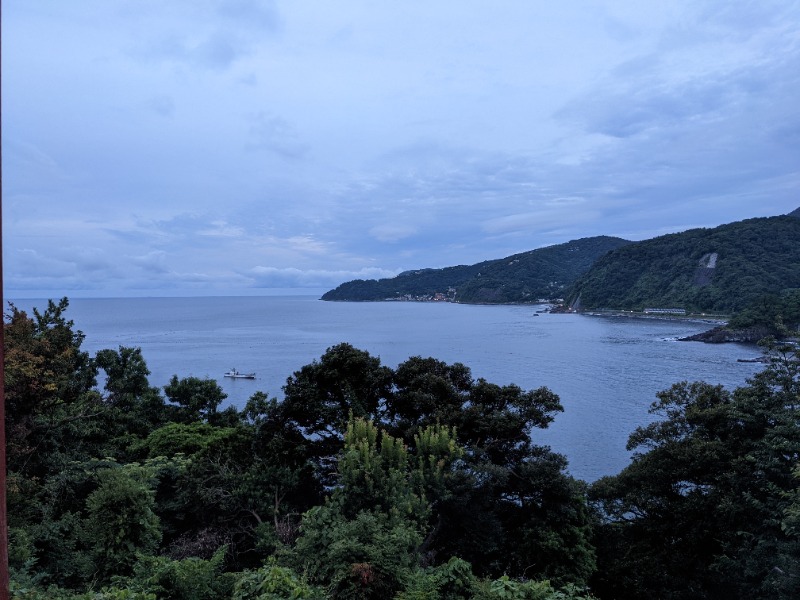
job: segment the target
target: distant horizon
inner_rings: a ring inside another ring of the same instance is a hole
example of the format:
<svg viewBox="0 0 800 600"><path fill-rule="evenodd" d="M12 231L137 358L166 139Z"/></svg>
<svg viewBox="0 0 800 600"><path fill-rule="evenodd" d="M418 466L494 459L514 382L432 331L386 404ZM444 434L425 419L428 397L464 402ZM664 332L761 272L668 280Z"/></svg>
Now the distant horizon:
<svg viewBox="0 0 800 600"><path fill-rule="evenodd" d="M74 290L68 293L48 294L41 292L37 295L21 295L4 289L3 296L6 302L59 300L64 297L70 299L110 299L183 298L243 297L263 297L282 296L286 297L297 296L320 297L326 290L302 288L272 288L258 290L238 290L227 293L221 293L217 290L213 293L204 293L200 291L196 293L187 293L192 290L161 290L167 293L132 293L124 294L119 291L115 294L111 293L102 293L91 290L87 295L87 290Z"/></svg>
<svg viewBox="0 0 800 600"><path fill-rule="evenodd" d="M441 269L456 266L504 259L510 255L483 258L471 263L461 262L439 266L416 266L381 277L357 277L332 283L329 287L271 287L243 288L223 290L212 288L178 288L148 289L88 289L84 288L72 290L67 293L54 293L50 290L26 290L4 289L4 298L20 300L41 300L66 298L182 298L205 297L294 296L321 296L342 284L355 279L375 279L394 278L403 272L432 269ZM595 236L580 236L574 239L520 251L527 252L590 237L620 237L609 234L599 234ZM757 217L746 217L742 220L753 218L767 218L781 216L788 216L792 213L800 211L800 206L782 214ZM736 221L727 221L716 225L705 226L700 228L714 228ZM626 240L634 243L654 238L645 238L641 240ZM670 233L680 233L685 230Z"/></svg>
<svg viewBox="0 0 800 600"><path fill-rule="evenodd" d="M800 44L800 3L766 0L756 3L680 0L664 3L622 3L605 0L571 3L383 3L262 0L161 3L83 0L78 11L68 2L11 2L3 6L3 218L4 284L10 295L67 296L271 294L274 289L330 289L348 280L390 278L403 271L480 262L586 237L609 235L633 241L750 218L785 214L797 208L800 185Z"/></svg>

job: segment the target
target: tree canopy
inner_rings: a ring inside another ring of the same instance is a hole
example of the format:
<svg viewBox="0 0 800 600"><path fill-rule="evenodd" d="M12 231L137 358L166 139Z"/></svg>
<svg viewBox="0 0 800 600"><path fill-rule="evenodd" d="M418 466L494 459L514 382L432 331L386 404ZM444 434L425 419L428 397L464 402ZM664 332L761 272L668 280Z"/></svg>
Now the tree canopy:
<svg viewBox="0 0 800 600"><path fill-rule="evenodd" d="M678 383L660 394L651 411L662 418L637 430L630 436L629 449L636 450L632 463L617 476L603 478L591 486L591 499L602 520L598 531L606 547L598 551L609 562L600 564L597 585L612 597L623 592L630 598L796 598L800 591L798 536L784 521L790 515L798 484L795 471L800 460L800 428L797 423L800 406L800 362L795 350L785 346L772 348L771 363L746 386L732 392L706 383Z"/></svg>
<svg viewBox="0 0 800 600"><path fill-rule="evenodd" d="M215 381L174 376L162 390L149 385L147 364L138 348L103 349L93 357L81 350L83 335L65 317L66 299L30 316L12 307L4 323L9 465L8 480L10 559L15 596L29 599L106 600L170 598L375 598L412 599L589 598L589 591L600 598L796 598L800 592L800 423L800 359L795 346L775 344L764 347L770 363L744 386L732 391L705 382L680 382L659 394L652 410L657 419L631 433L632 462L621 472L588 485L569 476L566 458L536 443L537 431L548 426L562 409L559 398L547 388L528 390L474 378L466 365L416 356L391 369L366 351L340 343L287 378L282 401L258 391L243 408L223 407L224 395ZM102 390L95 386L99 368L106 374Z"/></svg>
<svg viewBox="0 0 800 600"><path fill-rule="evenodd" d="M778 294L800 287L800 219L789 215L745 220L709 229L694 229L679 233L666 235L621 247L602 257L574 283L567 295L568 304L578 303L585 309L607 308L611 309L640 310L647 308L682 308L688 311L733 313L744 309L765 294Z"/></svg>
<svg viewBox="0 0 800 600"><path fill-rule="evenodd" d="M359 301L448 299L460 302L482 304L531 303L543 299L562 298L565 290L601 256L630 242L616 237L601 236L576 240L471 265L462 265L436 269L430 268L407 271L393 278L374 280L356 280L344 283L323 295L322 300L338 300Z"/></svg>
<svg viewBox="0 0 800 600"><path fill-rule="evenodd" d="M9 484L11 561L16 589L41 590L42 597L76 597L92 586L104 586L110 596L125 593L174 598L229 598L253 589L292 589L309 597L399 597L422 585L434 594L461 589L465 598L481 593L492 599L491 583L503 576L548 578L557 586L573 584L576 598L594 567L584 486L567 475L565 459L530 440L536 429L546 427L561 408L558 398L546 388L531 391L474 380L467 366L414 356L393 370L365 351L340 343L288 378L281 401L257 392L243 408L221 407L226 397L215 381L174 375L163 389L150 386L146 361L139 348L102 349L93 358L80 349L84 338L65 317L66 299L30 316L12 307L5 326L8 418L11 433ZM506 578L507 589L526 590L522 581ZM102 390L95 385L99 369L104 373ZM570 549L560 549L554 540L569 541ZM556 587L540 587L555 595Z"/></svg>

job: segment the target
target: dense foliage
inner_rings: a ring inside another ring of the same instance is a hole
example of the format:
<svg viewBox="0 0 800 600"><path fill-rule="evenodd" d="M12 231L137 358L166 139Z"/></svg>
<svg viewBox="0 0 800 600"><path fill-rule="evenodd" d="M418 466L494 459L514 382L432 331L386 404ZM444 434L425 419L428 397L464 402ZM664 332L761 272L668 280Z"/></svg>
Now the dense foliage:
<svg viewBox="0 0 800 600"><path fill-rule="evenodd" d="M6 392L9 439L9 504L12 571L16 598L78 597L92 589L97 598L425 598L580 597L595 564L585 486L566 475L566 459L530 441L534 429L546 427L561 408L558 398L546 388L529 391L473 379L467 367L415 356L392 370L367 353L346 344L335 346L287 380L283 402L257 392L242 410L220 407L226 397L214 380L174 377L162 390L149 386L147 366L139 348L104 349L93 358L80 349L84 336L65 317L66 299L30 317L12 306L5 327ZM95 388L100 368L106 374L102 391Z"/></svg>
<svg viewBox="0 0 800 600"><path fill-rule="evenodd" d="M432 297L438 293L447 294L449 298L454 295L454 290L476 276L493 261L486 261L472 265L461 265L438 269L430 268L406 271L393 278L364 280L360 279L346 282L322 295L322 299L333 301L375 301Z"/></svg>
<svg viewBox="0 0 800 600"><path fill-rule="evenodd" d="M9 468L8 491L13 598L92 600L343 598L412 600L589 598L587 588L600 598L793 598L800 594L800 426L800 359L790 347L769 348L770 364L745 387L732 391L704 383L681 383L662 393L652 410L661 418L630 436L634 459L621 473L588 486L567 475L565 459L532 440L563 408L547 387L528 391L473 378L467 366L414 356L392 370L366 352L342 343L288 377L282 402L256 392L243 409L223 408L224 394L213 380L175 377L162 390L149 386L147 366L138 348L105 349L90 357L80 349L84 336L65 317L66 299L30 316L11 307L4 327ZM95 388L99 368L106 374L102 391Z"/></svg>
<svg viewBox="0 0 800 600"><path fill-rule="evenodd" d="M712 229L695 229L675 234L667 235L621 247L604 256L584 275L575 282L568 295L568 302L585 309L600 308L639 310L646 308L682 308L688 311L732 313L746 308L766 294L777 295L794 288L800 288L800 219L791 216L747 220L720 226Z"/></svg>
<svg viewBox="0 0 800 600"><path fill-rule="evenodd" d="M760 296L743 310L732 317L728 323L729 328L742 329L750 327L761 326L768 328L770 335L777 337L785 337L800 330L800 289L788 290L781 294Z"/></svg>
<svg viewBox="0 0 800 600"><path fill-rule="evenodd" d="M637 451L631 464L617 476L602 478L591 487L591 498L602 520L597 528L601 561L594 588L604 597L692 599L701 598L796 598L800 596L800 534L796 526L798 487L797 466L800 459L800 362L796 349L786 346L772 349L770 365L747 385L732 392L706 383L679 383L661 394L651 410L662 419L639 429L630 437L629 449Z"/></svg>
<svg viewBox="0 0 800 600"><path fill-rule="evenodd" d="M440 269L424 269L405 272L393 278L377 280L357 280L345 283L323 295L322 300L372 301L402 299L432 299L437 293L457 302L490 304L535 302L540 299L562 298L565 287L571 284L602 255L629 242L618 238L602 236L577 240L472 265L451 267Z"/></svg>

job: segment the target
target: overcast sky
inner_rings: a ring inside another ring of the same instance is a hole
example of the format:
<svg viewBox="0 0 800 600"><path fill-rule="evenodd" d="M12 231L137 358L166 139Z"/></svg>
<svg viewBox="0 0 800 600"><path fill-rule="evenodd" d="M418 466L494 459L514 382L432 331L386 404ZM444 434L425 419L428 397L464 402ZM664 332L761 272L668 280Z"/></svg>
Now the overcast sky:
<svg viewBox="0 0 800 600"><path fill-rule="evenodd" d="M329 289L348 279L389 277L408 269L472 263L596 234L637 240L754 217L784 214L800 206L800 2L789 0L550 1L538 0L405 0L401 2L300 0L3 0L2 24L3 244L6 298L270 293L285 288Z"/></svg>

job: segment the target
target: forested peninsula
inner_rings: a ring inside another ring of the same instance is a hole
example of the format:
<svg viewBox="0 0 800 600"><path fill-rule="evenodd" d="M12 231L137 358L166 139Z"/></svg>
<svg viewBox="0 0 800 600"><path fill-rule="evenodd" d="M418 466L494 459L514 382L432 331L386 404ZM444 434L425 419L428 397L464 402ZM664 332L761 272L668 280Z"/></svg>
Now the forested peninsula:
<svg viewBox="0 0 800 600"><path fill-rule="evenodd" d="M33 600L185 600L366 599L383 600L620 599L792 599L800 596L800 354L790 345L765 346L765 369L736 391L701 382L679 382L659 394L651 409L654 420L630 433L631 463L618 474L587 483L570 476L565 458L537 442L537 434L564 411L559 397L546 387L528 390L474 378L466 366L417 355L391 369L363 350L341 343L287 377L281 401L256 391L244 407L224 407L225 395L215 380L174 376L164 388L150 386L147 365L139 347L104 349L91 356L81 349L84 336L67 317L68 301L63 299L29 315L11 305L4 321L9 533L12 597Z"/></svg>
<svg viewBox="0 0 800 600"><path fill-rule="evenodd" d="M610 237L587 238L469 266L409 271L390 279L353 281L345 283L323 295L322 300L445 300L454 302L491 304L553 302L560 304L560 310L583 311L617 311L722 316L731 320L727 325L693 338L703 341L738 341L755 342L768 335L783 338L800 328L800 208L788 215L744 220L711 228L699 228L637 242Z"/></svg>
<svg viewBox="0 0 800 600"><path fill-rule="evenodd" d="M576 280L578 276L587 271L596 260L611 250L631 243L620 238L601 236L581 239L472 265L463 265L438 269L423 269L407 271L393 278L377 280L356 280L344 283L323 295L322 300L360 301L433 300L483 304L531 303L563 297L565 289Z"/></svg>
<svg viewBox="0 0 800 600"><path fill-rule="evenodd" d="M649 308L675 308L694 314L712 313L732 315L728 324L692 338L702 341L732 341L755 342L768 335L783 338L800 328L800 219L796 210L792 215L744 220L709 229L697 229L658 237L614 250L602 257L571 286L566 301L566 306L581 310L606 309L643 311Z"/></svg>

